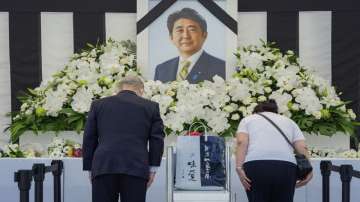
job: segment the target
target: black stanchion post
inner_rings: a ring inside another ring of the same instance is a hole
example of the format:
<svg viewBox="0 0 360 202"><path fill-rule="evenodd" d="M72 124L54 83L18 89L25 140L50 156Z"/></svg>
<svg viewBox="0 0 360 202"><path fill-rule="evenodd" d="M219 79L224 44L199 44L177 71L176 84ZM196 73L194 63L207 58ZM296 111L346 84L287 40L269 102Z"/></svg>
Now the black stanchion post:
<svg viewBox="0 0 360 202"><path fill-rule="evenodd" d="M341 165L340 168L340 173L342 184L342 202L350 202L350 184L352 176L353 169L352 165Z"/></svg>
<svg viewBox="0 0 360 202"><path fill-rule="evenodd" d="M46 168L44 164L33 164L32 170L33 172L33 176L35 183L35 202L43 202L43 184L45 177L45 168Z"/></svg>
<svg viewBox="0 0 360 202"><path fill-rule="evenodd" d="M29 202L29 191L31 187L32 175L32 171L30 170L19 170L19 171L14 173L14 181L18 183L18 187L20 191L20 202Z"/></svg>
<svg viewBox="0 0 360 202"><path fill-rule="evenodd" d="M52 168L52 172L54 179L54 202L61 202L61 178L63 167L63 162L60 160L53 160L51 163Z"/></svg>
<svg viewBox="0 0 360 202"><path fill-rule="evenodd" d="M322 177L322 201L325 202L329 202L330 200L329 196L330 196L330 177L332 164L331 161L321 161L320 166Z"/></svg>

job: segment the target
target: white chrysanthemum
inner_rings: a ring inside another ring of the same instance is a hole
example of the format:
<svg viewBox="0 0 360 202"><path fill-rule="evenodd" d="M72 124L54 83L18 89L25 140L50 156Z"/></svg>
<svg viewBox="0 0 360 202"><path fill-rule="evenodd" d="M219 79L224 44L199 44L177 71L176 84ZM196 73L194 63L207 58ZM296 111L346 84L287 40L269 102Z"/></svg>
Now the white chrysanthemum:
<svg viewBox="0 0 360 202"><path fill-rule="evenodd" d="M60 92L64 93L64 97L65 96L72 94L77 87L77 85L73 82L67 83L69 84L62 82L64 83L62 83L57 86L57 90L60 94Z"/></svg>
<svg viewBox="0 0 360 202"><path fill-rule="evenodd" d="M251 103L247 108L246 106L246 111L244 112L244 116L247 116L253 114L253 112L255 108L257 105L257 103Z"/></svg>
<svg viewBox="0 0 360 202"><path fill-rule="evenodd" d="M226 105L223 109L224 111L230 113L234 111L235 109L230 105Z"/></svg>
<svg viewBox="0 0 360 202"><path fill-rule="evenodd" d="M231 117L231 120L239 120L240 118L240 116L237 112L235 115L234 113Z"/></svg>
<svg viewBox="0 0 360 202"><path fill-rule="evenodd" d="M103 91L101 87L96 83L95 83L93 84L92 84L88 86L88 90L94 94L95 95L100 95L102 92Z"/></svg>
<svg viewBox="0 0 360 202"><path fill-rule="evenodd" d="M326 90L330 87L330 81L327 80L317 75L315 74L317 73L313 73L308 75L310 76L309 83L319 88L319 91L320 93Z"/></svg>
<svg viewBox="0 0 360 202"><path fill-rule="evenodd" d="M300 105L295 103L291 105L291 110L298 111L300 109Z"/></svg>
<svg viewBox="0 0 360 202"><path fill-rule="evenodd" d="M273 68L279 69L283 69L288 65L290 65L289 61L285 58L280 58L274 63Z"/></svg>
<svg viewBox="0 0 360 202"><path fill-rule="evenodd" d="M298 87L300 83L299 81L299 77L297 75L298 71L299 73L299 68L295 66L290 66L288 67L283 69L279 69L274 75L275 79L277 80L277 84L276 85L281 88L283 88L288 91Z"/></svg>
<svg viewBox="0 0 360 202"><path fill-rule="evenodd" d="M50 84L54 82L55 78L53 77L47 77L49 78L44 78L41 83L39 87L38 86L37 90L42 91L46 89Z"/></svg>
<svg viewBox="0 0 360 202"><path fill-rule="evenodd" d="M320 93L322 96L320 102L326 106L326 108L329 108L331 106L338 106L343 103L340 99L338 95L337 95L335 90L334 87L328 86L323 88L323 91L320 91Z"/></svg>
<svg viewBox="0 0 360 202"><path fill-rule="evenodd" d="M77 76L77 81L86 81L87 84L92 84L97 82L97 80L101 75L88 69L80 69L75 73Z"/></svg>
<svg viewBox="0 0 360 202"><path fill-rule="evenodd" d="M255 52L242 52L241 55L241 60L240 58L241 65L247 68L254 69L254 70L258 70L262 71L263 69L263 63L264 57L259 54Z"/></svg>
<svg viewBox="0 0 360 202"><path fill-rule="evenodd" d="M119 88L115 85L112 85L109 89L105 87L102 88L102 92L101 97L102 98L115 95L119 92Z"/></svg>
<svg viewBox="0 0 360 202"><path fill-rule="evenodd" d="M251 92L252 96L255 96L257 94L263 95L264 93L264 86L261 80L260 80L256 82L251 82L250 85L248 85Z"/></svg>
<svg viewBox="0 0 360 202"><path fill-rule="evenodd" d="M158 81L149 80L144 83L144 97L150 99L151 99L152 96L157 94L159 93L159 89L161 85L166 85L168 84L163 84L159 81Z"/></svg>
<svg viewBox="0 0 360 202"><path fill-rule="evenodd" d="M229 86L229 95L231 96L231 100L236 101L242 101L247 98L251 96L250 92L249 91L249 87L241 82L235 79L233 79L228 82Z"/></svg>
<svg viewBox="0 0 360 202"><path fill-rule="evenodd" d="M180 132L184 130L183 125L186 119L185 116L187 115L182 115L181 113L171 112L164 117L163 116L164 125L169 128L170 128L174 131L176 131Z"/></svg>
<svg viewBox="0 0 360 202"><path fill-rule="evenodd" d="M259 102L263 102L267 100L268 99L264 96L259 96L258 99Z"/></svg>
<svg viewBox="0 0 360 202"><path fill-rule="evenodd" d="M243 104L248 105L250 105L254 100L253 101L252 97L248 97L243 100Z"/></svg>
<svg viewBox="0 0 360 202"><path fill-rule="evenodd" d="M173 98L167 95L156 95L152 97L151 100L159 103L160 112L161 114L165 114L167 111L167 109L174 100L173 99Z"/></svg>
<svg viewBox="0 0 360 202"><path fill-rule="evenodd" d="M283 113L282 114L289 111L287 104L292 100L292 96L290 94L286 93L282 93L278 90L279 91L274 91L269 97L270 99L274 99L276 101L278 108L279 113Z"/></svg>
<svg viewBox="0 0 360 202"><path fill-rule="evenodd" d="M20 110L21 111L26 111L28 109L29 105L28 103L25 103L21 105Z"/></svg>
<svg viewBox="0 0 360 202"><path fill-rule="evenodd" d="M351 119L354 120L356 119L356 115L352 109L348 109L347 111Z"/></svg>
<svg viewBox="0 0 360 202"><path fill-rule="evenodd" d="M203 116L202 118L207 121L207 125L213 129L211 130L217 134L218 134L224 131L228 128L231 126L229 125L227 117L228 117L228 113L219 110L215 111L208 108L206 108L205 110L204 108L205 114L204 118Z"/></svg>
<svg viewBox="0 0 360 202"><path fill-rule="evenodd" d="M273 77L277 71L277 69L273 67L269 66L265 66L264 69L266 69L262 72L262 76L266 79L272 80L271 79L271 77Z"/></svg>
<svg viewBox="0 0 360 202"><path fill-rule="evenodd" d="M10 154L11 152L12 151L18 151L19 149L19 145L17 144L7 144L9 145L5 145L3 151L5 152L3 153Z"/></svg>
<svg viewBox="0 0 360 202"><path fill-rule="evenodd" d="M119 62L121 63L119 64L126 65L131 65L133 64L136 57L134 56L136 55L129 55L131 56L126 56L121 58Z"/></svg>
<svg viewBox="0 0 360 202"><path fill-rule="evenodd" d="M63 153L61 147L60 149L58 148L54 148L50 153L50 158L61 158L65 157L65 154Z"/></svg>
<svg viewBox="0 0 360 202"><path fill-rule="evenodd" d="M67 94L65 90L65 92L61 89L59 90L55 90L57 91L50 90L45 93L45 99L43 107L46 111L47 115L55 117L57 116L59 112L62 108L64 103L67 99Z"/></svg>
<svg viewBox="0 0 360 202"><path fill-rule="evenodd" d="M346 158L357 158L358 156L356 151L352 149L351 150L345 151L341 153L340 154L341 157Z"/></svg>
<svg viewBox="0 0 360 202"><path fill-rule="evenodd" d="M307 87L303 87L295 90L291 93L295 96L295 101L300 104L300 108L304 110L306 114L310 115L310 114L314 115L318 115L320 112L320 118L321 116L320 110L323 108L321 104L319 99L316 94L311 88Z"/></svg>
<svg viewBox="0 0 360 202"><path fill-rule="evenodd" d="M51 144L51 146L58 147L63 147L65 144L65 140L62 138L57 137L53 138L53 140Z"/></svg>
<svg viewBox="0 0 360 202"><path fill-rule="evenodd" d="M91 92L83 87L79 88L73 97L73 102L72 100L71 106L74 111L82 113L87 112L89 111L93 96L92 92Z"/></svg>
<svg viewBox="0 0 360 202"><path fill-rule="evenodd" d="M124 53L122 49L123 48L113 47L109 47L105 48L105 53L101 55L99 59L100 61L101 71L107 75L109 75L117 73L124 73L124 65L125 63L120 63L120 58L123 54ZM124 58L123 58L123 62L128 59ZM128 62L130 61L126 61L126 64Z"/></svg>

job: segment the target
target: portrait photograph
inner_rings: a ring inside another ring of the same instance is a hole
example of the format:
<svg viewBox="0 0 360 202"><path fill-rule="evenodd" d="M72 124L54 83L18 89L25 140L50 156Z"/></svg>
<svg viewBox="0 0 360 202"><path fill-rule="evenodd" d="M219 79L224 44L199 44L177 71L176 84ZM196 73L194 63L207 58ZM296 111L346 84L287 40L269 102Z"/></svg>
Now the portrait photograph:
<svg viewBox="0 0 360 202"><path fill-rule="evenodd" d="M190 83L198 83L205 80L211 80L216 75L226 79L228 73L232 71L235 65L230 65L231 61L227 60L229 45L228 41L229 29L205 7L197 1L186 0L177 1L167 9L153 22L146 28L146 35L147 40L138 40L140 54L138 56L139 64L143 70L144 78L166 82L186 80ZM228 6L228 2L224 0L214 1L221 9L226 10ZM148 10L154 8L161 0L148 0ZM236 45L236 36L233 43ZM147 47L147 51L143 50ZM147 45L143 46L144 42Z"/></svg>

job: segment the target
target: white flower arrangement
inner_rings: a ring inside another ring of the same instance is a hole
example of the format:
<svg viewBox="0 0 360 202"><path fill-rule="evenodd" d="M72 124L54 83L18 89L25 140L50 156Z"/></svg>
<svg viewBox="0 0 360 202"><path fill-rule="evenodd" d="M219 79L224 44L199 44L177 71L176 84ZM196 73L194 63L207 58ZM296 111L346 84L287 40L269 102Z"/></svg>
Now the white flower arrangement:
<svg viewBox="0 0 360 202"><path fill-rule="evenodd" d="M82 149L80 144L74 142L69 140L65 140L62 138L55 137L53 140L48 146L48 154L50 158L55 158L74 157L81 157L82 155Z"/></svg>
<svg viewBox="0 0 360 202"><path fill-rule="evenodd" d="M352 150L354 149L347 150L343 150L325 149L321 149L314 147L313 148L309 148L309 153L312 159L313 158L342 158L351 159L360 158L360 151Z"/></svg>
<svg viewBox="0 0 360 202"><path fill-rule="evenodd" d="M297 57L291 50L284 54L277 48L273 48L273 43L263 43L262 47L252 46L239 48L236 53L238 61L237 73L233 76L241 82L246 83L249 87L247 88L250 95L249 100L253 100L253 102L269 99L274 99L279 107L279 113L289 117L295 121L304 132L326 135L330 136L337 131L341 131L348 134L354 134L354 127L360 125L355 120L356 116L351 109L346 109L347 102L342 101L329 82L319 77L307 68L300 65ZM238 105L247 105L250 103L242 101ZM243 116L247 115L247 111L243 109Z"/></svg>
<svg viewBox="0 0 360 202"><path fill-rule="evenodd" d="M333 87L326 81L299 64L297 56L290 50L284 54L270 44L264 43L261 47L251 46L239 48L235 54L238 59L237 71L234 76L226 81L216 75L212 81L205 81L198 84L190 84L186 81L166 83L149 80L145 82L145 97L159 103L161 115L166 127L166 133L183 134L194 121L200 121L205 124L212 133L224 136L233 136L241 119L246 116L251 114L258 103L272 98L277 102L280 113L291 118L306 132L327 135L331 135L338 131L353 135L355 126L359 124L353 120L357 117L352 110L345 107L346 102L341 100ZM79 54L75 54L65 68L55 74L35 89L29 89L29 95L20 99L22 103L21 110L13 115L13 122L9 128L14 142L25 130L42 131L82 130L86 119L86 115L93 100L112 95L117 92L115 83L127 74L132 73L140 74L136 65L135 44L131 42L117 42L110 40L105 44L93 46ZM54 150L54 155L61 156L61 151Z"/></svg>
<svg viewBox="0 0 360 202"><path fill-rule="evenodd" d="M136 66L136 48L134 43L130 41L117 42L110 39L105 44L93 46L89 45L88 49L79 54L74 54L65 68L57 72L47 79L42 82L39 87L29 90L28 94L20 98L22 103L20 111L13 113L13 121L9 128L13 143L25 130L31 130L36 133L39 131L54 131L75 130L79 132L83 129L84 124L86 120L86 114L89 110L91 102L96 99L114 94L117 91L115 83L123 77L126 73L133 72L138 74Z"/></svg>
<svg viewBox="0 0 360 202"><path fill-rule="evenodd" d="M18 144L7 144L1 149L0 150L0 158L28 158L39 157L40 155L41 154L31 149L22 150L19 146Z"/></svg>

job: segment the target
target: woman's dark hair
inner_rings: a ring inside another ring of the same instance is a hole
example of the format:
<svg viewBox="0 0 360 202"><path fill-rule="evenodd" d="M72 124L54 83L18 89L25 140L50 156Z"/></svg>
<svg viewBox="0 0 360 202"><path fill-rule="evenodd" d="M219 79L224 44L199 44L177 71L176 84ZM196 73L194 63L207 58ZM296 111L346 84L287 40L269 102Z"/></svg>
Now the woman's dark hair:
<svg viewBox="0 0 360 202"><path fill-rule="evenodd" d="M275 101L276 100L270 99L269 100L262 102L259 103L254 109L254 113L267 112L279 113L278 112L278 107Z"/></svg>
<svg viewBox="0 0 360 202"><path fill-rule="evenodd" d="M178 11L175 12L168 16L167 22L167 26L170 34L171 36L172 34L173 27L176 21L182 18L189 19L198 23L203 32L207 32L207 24L205 20L196 10L189 8L183 8L182 10Z"/></svg>

